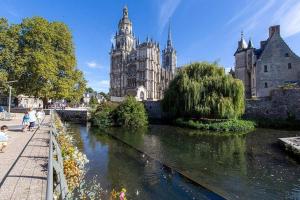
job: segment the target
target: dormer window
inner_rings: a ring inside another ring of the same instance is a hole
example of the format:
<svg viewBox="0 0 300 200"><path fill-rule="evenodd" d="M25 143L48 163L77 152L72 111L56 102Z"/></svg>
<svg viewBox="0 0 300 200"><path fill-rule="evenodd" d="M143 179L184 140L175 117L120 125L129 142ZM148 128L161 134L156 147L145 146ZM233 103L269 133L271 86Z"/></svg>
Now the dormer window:
<svg viewBox="0 0 300 200"><path fill-rule="evenodd" d="M288 63L288 69L292 69L292 64L290 63Z"/></svg>
<svg viewBox="0 0 300 200"><path fill-rule="evenodd" d="M268 72L268 68L267 65L264 65L264 72Z"/></svg>
<svg viewBox="0 0 300 200"><path fill-rule="evenodd" d="M285 57L290 57L289 53L285 53Z"/></svg>

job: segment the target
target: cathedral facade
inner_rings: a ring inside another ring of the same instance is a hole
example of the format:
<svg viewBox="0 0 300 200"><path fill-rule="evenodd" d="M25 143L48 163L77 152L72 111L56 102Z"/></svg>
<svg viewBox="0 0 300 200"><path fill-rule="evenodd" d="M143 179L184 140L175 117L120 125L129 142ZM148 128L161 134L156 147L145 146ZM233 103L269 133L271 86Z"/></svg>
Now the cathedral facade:
<svg viewBox="0 0 300 200"><path fill-rule="evenodd" d="M295 54L289 47L282 38L280 34L280 26L273 26L269 28L269 36L267 40L260 42L260 48L255 48L251 40L247 43L242 35L241 39L238 43L238 47L234 55L235 57L235 65L234 76L243 81L245 88L245 94L246 98L261 97L267 97L271 95L271 91L287 84L299 85L300 81L300 57Z"/></svg>
<svg viewBox="0 0 300 200"><path fill-rule="evenodd" d="M126 6L123 10L123 15L118 25L118 30L115 35L114 39L114 43L111 48L110 55L111 62L110 65L110 89L109 91L112 101L121 101L124 97L129 95L135 97L139 100L159 100L163 98L163 94L169 83L173 78L175 74L177 58L176 55L176 51L173 46L170 29L169 27L168 38L166 47L162 51L162 55L161 57L160 45L156 42L147 38L145 42L140 43L139 39L136 38L133 33L132 23L128 16L128 10ZM161 64L160 58L162 58L162 62Z"/></svg>

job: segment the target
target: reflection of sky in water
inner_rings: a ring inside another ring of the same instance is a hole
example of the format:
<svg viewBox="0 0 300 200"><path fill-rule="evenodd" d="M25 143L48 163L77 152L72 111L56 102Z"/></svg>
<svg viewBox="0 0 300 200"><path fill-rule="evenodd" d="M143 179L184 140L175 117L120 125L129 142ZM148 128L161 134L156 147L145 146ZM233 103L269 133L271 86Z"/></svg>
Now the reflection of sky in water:
<svg viewBox="0 0 300 200"><path fill-rule="evenodd" d="M104 189L111 190L111 188L115 188L119 190L122 186L127 189L129 199L221 199L220 197L200 187L188 182L174 171L170 170L154 160L142 154L122 143L104 134L99 134L99 131L93 130L88 130L84 127L80 127L80 134L74 129L77 145L86 153L88 158L90 161L88 165L89 170L87 175L87 179L91 179L95 175L99 175L98 179ZM146 144L156 146L160 143L155 136ZM138 196L135 194L138 190Z"/></svg>
<svg viewBox="0 0 300 200"><path fill-rule="evenodd" d="M150 131L136 137L134 132L111 129L110 133L115 135L122 140L143 151L155 158L171 166L190 177L197 182L219 193L224 194L230 198L253 199L284 199L288 198L293 199L300 196L300 170L299 163L285 154L277 144L277 138L294 136L300 133L295 132L279 131L263 129L259 129L245 136L211 136L203 135L198 131L167 126L151 126Z"/></svg>
<svg viewBox="0 0 300 200"><path fill-rule="evenodd" d="M280 131L260 129L245 136L206 136L197 131L167 126L151 126L150 130L134 132L118 129L111 129L109 132L126 143L144 152L151 157L163 162L186 175L197 182L232 199L295 199L300 198L300 165L279 148L276 142L279 137L295 136L297 132ZM81 131L81 138L84 150L91 161L89 175L98 174L103 178L103 183L108 183L107 187L120 187L125 185L133 191L139 188L146 199L155 198L164 194L167 200L175 194L175 198L188 199L194 197L187 194L196 194L198 189L188 185L179 177L161 169L161 165L143 158L141 154L137 154L135 150L102 134L93 128L88 135L82 126ZM204 190L202 190L198 196L203 197ZM171 174L172 178L168 178Z"/></svg>

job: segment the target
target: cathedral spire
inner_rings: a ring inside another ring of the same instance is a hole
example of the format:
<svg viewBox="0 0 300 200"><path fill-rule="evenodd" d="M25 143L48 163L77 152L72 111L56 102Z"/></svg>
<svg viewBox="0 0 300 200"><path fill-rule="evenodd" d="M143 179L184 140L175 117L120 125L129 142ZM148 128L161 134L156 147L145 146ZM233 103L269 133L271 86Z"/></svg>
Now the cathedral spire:
<svg viewBox="0 0 300 200"><path fill-rule="evenodd" d="M167 47L172 47L172 41L171 28L171 23L169 23L168 34Z"/></svg>
<svg viewBox="0 0 300 200"><path fill-rule="evenodd" d="M123 18L128 18L128 8L126 4L123 9Z"/></svg>
<svg viewBox="0 0 300 200"><path fill-rule="evenodd" d="M254 46L251 38L250 37L248 44L248 48L254 48Z"/></svg>

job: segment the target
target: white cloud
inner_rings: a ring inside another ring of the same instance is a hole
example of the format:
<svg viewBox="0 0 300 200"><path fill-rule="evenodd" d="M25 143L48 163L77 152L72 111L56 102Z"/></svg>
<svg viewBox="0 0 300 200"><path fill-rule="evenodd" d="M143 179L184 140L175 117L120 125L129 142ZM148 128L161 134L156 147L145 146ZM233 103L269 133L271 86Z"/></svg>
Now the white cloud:
<svg viewBox="0 0 300 200"><path fill-rule="evenodd" d="M98 83L100 83L100 86L104 87L108 87L109 85L109 80L102 80Z"/></svg>
<svg viewBox="0 0 300 200"><path fill-rule="evenodd" d="M89 68L102 68L100 64L99 64L94 61L90 61L86 63Z"/></svg>
<svg viewBox="0 0 300 200"><path fill-rule="evenodd" d="M227 22L225 25L227 26L230 25L235 22L243 16L248 13L250 9L254 6L255 6L256 1L253 1L251 2L247 5L239 12L236 14L228 21Z"/></svg>
<svg viewBox="0 0 300 200"><path fill-rule="evenodd" d="M109 80L99 80L101 81L94 79L88 81L88 86L93 88L95 90L99 92L108 92L109 88L110 85Z"/></svg>
<svg viewBox="0 0 300 200"><path fill-rule="evenodd" d="M285 7L281 10L286 10L277 16L275 16L279 18L279 23L281 24L282 28L282 35L285 37L289 37L294 35L300 33L300 2L298 2L294 4L294 1L290 1L289 5L285 5Z"/></svg>
<svg viewBox="0 0 300 200"><path fill-rule="evenodd" d="M274 0L266 0L262 1L252 0L239 12L232 17L225 25L226 26L231 25L237 28L242 29L246 32L257 32L261 28L265 28L275 24L281 25L282 35L284 37L289 37L294 35L300 33L300 4L299 0L286 0L282 1ZM240 24L232 25L237 22Z"/></svg>
<svg viewBox="0 0 300 200"><path fill-rule="evenodd" d="M274 5L276 2L276 0L268 0L263 2L267 2L262 6L263 5L257 5L261 7L257 9L253 8L256 10L255 14L251 17L245 22L244 21L245 32L247 32L254 29L259 24L264 21L261 19L268 19L267 15L266 17L265 15L271 12L270 10Z"/></svg>
<svg viewBox="0 0 300 200"><path fill-rule="evenodd" d="M160 5L159 20L160 28L159 28L161 33L162 31L170 20L170 19L173 15L179 5L181 1L182 0L163 0L163 2L159 1L161 6Z"/></svg>

